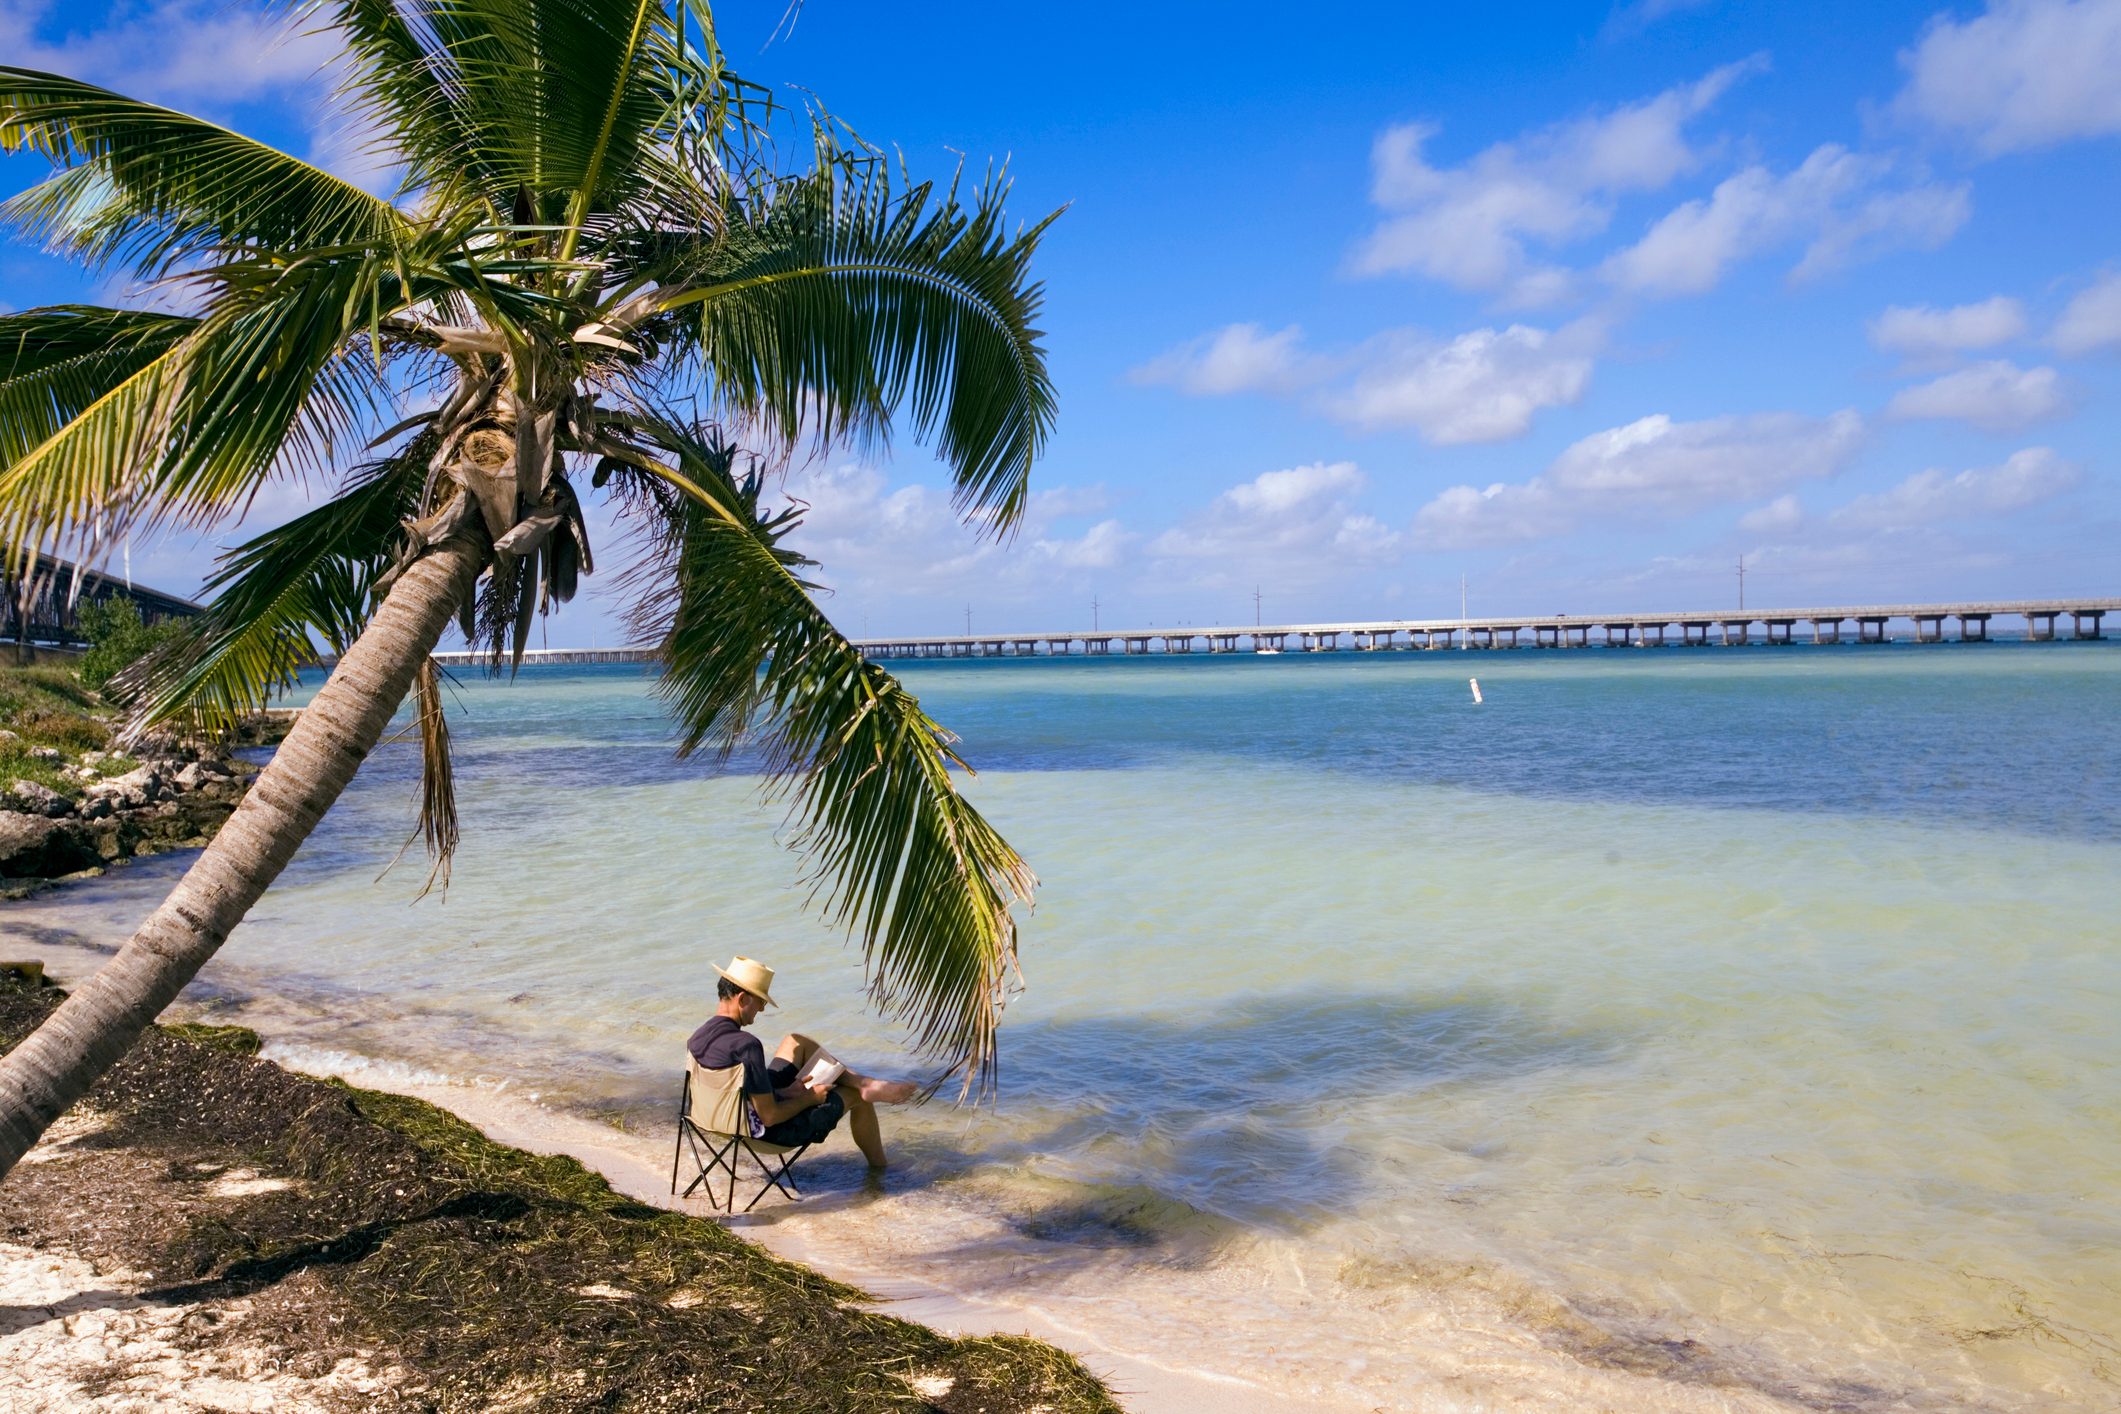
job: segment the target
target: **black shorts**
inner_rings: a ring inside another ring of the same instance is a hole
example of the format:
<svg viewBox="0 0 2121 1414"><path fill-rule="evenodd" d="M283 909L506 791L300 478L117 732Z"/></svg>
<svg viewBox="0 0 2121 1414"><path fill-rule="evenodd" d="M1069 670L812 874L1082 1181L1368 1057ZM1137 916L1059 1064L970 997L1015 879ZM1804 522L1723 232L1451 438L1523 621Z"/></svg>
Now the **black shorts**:
<svg viewBox="0 0 2121 1414"><path fill-rule="evenodd" d="M766 1142L792 1147L820 1142L834 1130L846 1111L844 1098L835 1088L822 1102L786 1120L767 1126L762 1137ZM777 1057L767 1065L767 1076L776 1092L795 1084L798 1071L793 1062Z"/></svg>

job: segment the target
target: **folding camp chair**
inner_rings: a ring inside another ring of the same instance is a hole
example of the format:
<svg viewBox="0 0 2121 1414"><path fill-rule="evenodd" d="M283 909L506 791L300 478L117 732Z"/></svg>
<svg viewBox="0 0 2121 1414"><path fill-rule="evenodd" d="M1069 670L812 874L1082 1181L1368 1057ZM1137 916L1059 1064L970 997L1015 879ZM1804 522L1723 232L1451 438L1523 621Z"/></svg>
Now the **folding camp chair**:
<svg viewBox="0 0 2121 1414"><path fill-rule="evenodd" d="M712 1206L733 1213L739 1175L736 1156L748 1153L764 1180L743 1210L748 1213L767 1191L777 1188L791 1200L799 1199L789 1167L810 1145L786 1146L750 1136L749 1113L742 1089L743 1066L704 1070L688 1055L678 1117L678 1131L671 1186L674 1195L688 1147L698 1172L680 1196L689 1197L702 1186ZM726 1194L717 1199L715 1177L727 1173Z"/></svg>

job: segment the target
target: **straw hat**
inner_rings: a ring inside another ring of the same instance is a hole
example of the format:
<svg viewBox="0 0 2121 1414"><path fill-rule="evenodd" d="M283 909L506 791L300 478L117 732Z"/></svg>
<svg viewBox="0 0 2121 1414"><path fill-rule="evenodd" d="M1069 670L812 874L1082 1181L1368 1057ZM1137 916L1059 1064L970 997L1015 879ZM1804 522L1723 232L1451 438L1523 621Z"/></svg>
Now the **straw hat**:
<svg viewBox="0 0 2121 1414"><path fill-rule="evenodd" d="M735 956L727 969L710 964L718 974L730 982L757 997L768 1006L776 1006L770 995L770 987L774 977L774 970L755 960L744 956Z"/></svg>

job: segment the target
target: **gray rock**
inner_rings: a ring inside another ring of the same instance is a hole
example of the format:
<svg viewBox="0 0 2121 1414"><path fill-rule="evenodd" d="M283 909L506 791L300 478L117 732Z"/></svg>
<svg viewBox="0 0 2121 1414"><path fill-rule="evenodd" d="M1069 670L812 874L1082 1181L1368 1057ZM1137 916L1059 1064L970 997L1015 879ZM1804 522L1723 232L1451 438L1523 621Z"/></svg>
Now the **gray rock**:
<svg viewBox="0 0 2121 1414"><path fill-rule="evenodd" d="M63 795L41 784L24 779L16 779L12 784L9 794L17 809L25 813L54 817L69 815L72 811L72 803Z"/></svg>
<svg viewBox="0 0 2121 1414"><path fill-rule="evenodd" d="M186 791L197 790L215 778L201 763L190 763L175 774L174 783L179 789Z"/></svg>
<svg viewBox="0 0 2121 1414"><path fill-rule="evenodd" d="M50 763L57 763L63 761L63 753L54 748L43 746L33 746L28 749L26 754L32 759Z"/></svg>
<svg viewBox="0 0 2121 1414"><path fill-rule="evenodd" d="M154 798L154 793L137 783L127 784L125 778L101 782L87 788L86 794L89 799L109 801L115 808L128 809L138 809L150 803ZM159 787L159 779L154 783Z"/></svg>
<svg viewBox="0 0 2121 1414"><path fill-rule="evenodd" d="M20 740L19 734L11 730L0 729L0 743L9 742L16 742Z"/></svg>
<svg viewBox="0 0 2121 1414"><path fill-rule="evenodd" d="M0 878L50 878L98 865L100 858L94 843L76 823L13 811L0 811Z"/></svg>
<svg viewBox="0 0 2121 1414"><path fill-rule="evenodd" d="M109 779L105 785L123 790L138 790L152 796L162 785L162 775L154 766L144 765L129 772Z"/></svg>
<svg viewBox="0 0 2121 1414"><path fill-rule="evenodd" d="M79 806L79 813L84 819L97 820L108 818L114 814L116 807L109 795L92 795Z"/></svg>
<svg viewBox="0 0 2121 1414"><path fill-rule="evenodd" d="M111 753L99 750L91 750L83 753L80 759L83 766L99 767L111 757Z"/></svg>

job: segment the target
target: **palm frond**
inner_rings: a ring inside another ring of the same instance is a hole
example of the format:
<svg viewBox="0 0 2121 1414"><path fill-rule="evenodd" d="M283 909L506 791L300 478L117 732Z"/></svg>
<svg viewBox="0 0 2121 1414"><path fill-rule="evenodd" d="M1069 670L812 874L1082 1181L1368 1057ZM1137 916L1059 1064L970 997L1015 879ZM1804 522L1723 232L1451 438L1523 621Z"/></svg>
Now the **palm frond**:
<svg viewBox="0 0 2121 1414"><path fill-rule="evenodd" d="M917 431L953 470L958 508L1000 535L1013 528L1025 509L1030 468L1051 431L1056 407L1036 322L1042 294L1027 265L1051 217L1011 236L1004 227L1005 181L989 180L965 206L957 189L921 184L895 196L883 162L841 152L821 135L817 170L755 191L737 201L720 238L687 241L661 237L606 252L620 278L654 279L667 287L668 332L695 343L722 407L761 418L789 444L808 431L823 439L880 435L894 410L904 405Z"/></svg>
<svg viewBox="0 0 2121 1414"><path fill-rule="evenodd" d="M691 169L674 159L684 132L708 132L719 141L727 90L707 8L690 0L420 0L326 0L317 10L345 38L355 62L350 96L372 121L392 132L411 165L410 184L432 192L462 192L469 182L497 220L567 229L559 248L564 256L593 216L634 209L649 192L658 206L699 186Z"/></svg>
<svg viewBox="0 0 2121 1414"><path fill-rule="evenodd" d="M468 202L483 203L483 215L492 223L505 219L508 207L493 202L505 185L479 161L480 144L457 112L455 66L449 52L421 21L422 5L400 7L396 0L318 0L308 10L318 28L346 45L350 73L342 93L362 120L380 132L392 158L404 165L404 186L445 209L456 209Z"/></svg>
<svg viewBox="0 0 2121 1414"><path fill-rule="evenodd" d="M1025 863L955 786L952 739L888 671L870 662L819 611L796 572L802 560L775 542L791 521L759 512L757 478L735 479L730 450L672 423L646 429L674 466L647 458L629 482L656 476L684 494L634 490L633 511L652 528L653 551L633 629L661 651L659 690L679 721L682 752L727 747L739 737L764 754L771 791L786 796L828 916L861 939L873 1003L910 1027L917 1044L964 1068L964 1092L990 1087L995 1073L998 1021L1015 966L1014 903L1029 901L1036 882Z"/></svg>
<svg viewBox="0 0 2121 1414"><path fill-rule="evenodd" d="M118 310L89 306L53 306L0 315L0 467L10 466L63 429L89 407L163 355L197 326L197 320L186 316Z"/></svg>
<svg viewBox="0 0 2121 1414"><path fill-rule="evenodd" d="M446 896L453 854L460 840L460 822L457 808L449 730L442 700L440 671L432 656L424 661L415 680L415 713L422 753L421 795L417 829L433 862L422 895L439 884Z"/></svg>
<svg viewBox="0 0 2121 1414"><path fill-rule="evenodd" d="M212 123L61 76L0 66L0 150L39 152L62 170L0 207L0 218L60 252L97 267L116 260L149 277L208 250L252 244L284 251L385 241L405 223L393 206L319 168Z"/></svg>
<svg viewBox="0 0 2121 1414"><path fill-rule="evenodd" d="M369 621L376 580L387 566L403 520L416 513L435 439L426 433L393 456L357 469L338 496L225 553L205 586L211 599L205 613L186 622L180 637L118 681L136 728L179 717L207 730L220 730L259 710L323 651L343 653Z"/></svg>
<svg viewBox="0 0 2121 1414"><path fill-rule="evenodd" d="M105 387L81 377L70 391L67 420L34 446L14 450L0 469L0 537L13 546L35 545L90 523L201 525L214 522L246 504L264 479L279 470L301 474L331 467L343 442L360 440L390 396L367 338L400 309L458 291L473 277L435 260L415 265L407 248L351 248L316 252L291 264L263 255L226 261L191 277L211 291L209 305L176 339L152 340L160 352L135 364L111 362L108 371L126 370ZM136 331L113 325L113 343L142 342Z"/></svg>

